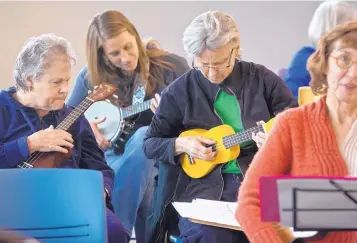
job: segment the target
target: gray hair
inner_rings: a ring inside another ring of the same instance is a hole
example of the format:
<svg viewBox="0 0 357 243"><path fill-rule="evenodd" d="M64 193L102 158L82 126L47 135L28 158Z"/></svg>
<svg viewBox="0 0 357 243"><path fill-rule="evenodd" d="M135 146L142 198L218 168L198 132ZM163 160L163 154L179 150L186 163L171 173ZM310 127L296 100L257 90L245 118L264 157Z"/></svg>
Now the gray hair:
<svg viewBox="0 0 357 243"><path fill-rule="evenodd" d="M75 65L76 60L74 52L72 47L70 43L65 39L61 37L58 37L53 34L44 34L39 36L28 39L22 49L19 53L17 57L13 73L13 77L16 83L16 87L24 91L28 91L29 90L26 84L26 79L30 77L35 80L38 80L47 68L51 66L51 62L59 56L66 56L71 65Z"/></svg>
<svg viewBox="0 0 357 243"><path fill-rule="evenodd" d="M225 13L217 11L208 11L196 17L185 30L183 36L183 43L184 49L187 54L191 56L199 56L203 51L207 49L211 50L215 50L226 45L231 42L235 42L239 48L240 42L240 36L237 25L231 16Z"/></svg>
<svg viewBox="0 0 357 243"><path fill-rule="evenodd" d="M325 1L319 5L320 6L316 9L309 26L308 31L308 36L311 42L316 46L321 37L328 31L336 26L345 22L349 20L356 19L357 17L357 13L356 9L352 5L345 1L335 0L328 0L330 1Z"/></svg>

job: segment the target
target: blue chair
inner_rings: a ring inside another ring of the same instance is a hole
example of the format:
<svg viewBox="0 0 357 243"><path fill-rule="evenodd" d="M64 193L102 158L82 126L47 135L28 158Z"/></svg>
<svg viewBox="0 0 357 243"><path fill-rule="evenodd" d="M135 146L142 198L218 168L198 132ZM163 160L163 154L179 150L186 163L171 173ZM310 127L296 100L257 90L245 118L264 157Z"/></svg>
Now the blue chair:
<svg viewBox="0 0 357 243"><path fill-rule="evenodd" d="M12 230L24 235L38 239L42 243L107 243L106 212L104 198L104 189L102 173L98 171L79 169L5 169L0 171L0 229Z"/></svg>

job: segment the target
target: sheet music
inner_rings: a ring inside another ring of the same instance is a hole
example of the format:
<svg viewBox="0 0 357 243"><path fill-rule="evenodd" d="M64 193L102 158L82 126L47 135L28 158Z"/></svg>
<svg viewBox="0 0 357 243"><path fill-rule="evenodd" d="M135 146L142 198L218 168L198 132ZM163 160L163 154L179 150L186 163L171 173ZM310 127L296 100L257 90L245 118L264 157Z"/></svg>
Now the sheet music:
<svg viewBox="0 0 357 243"><path fill-rule="evenodd" d="M319 229L357 229L357 204L353 200L353 199L357 200L357 181L350 178L346 179L332 179L336 184L346 190L352 198L351 199L335 186L331 184L330 179L323 178L319 179L303 179L278 179L277 183L279 202L280 219L282 224L288 226L294 226L293 201L293 188L298 188L299 190L296 195L296 206L297 210L296 217L296 227L306 229L310 229L314 230Z"/></svg>
<svg viewBox="0 0 357 243"><path fill-rule="evenodd" d="M172 203L175 208L179 214L183 217L214 223L228 225L236 227L240 227L239 223L236 221L234 213L235 213L235 208L237 204L236 202L229 202L217 201L201 199L196 199L191 202L193 203L175 202Z"/></svg>
<svg viewBox="0 0 357 243"><path fill-rule="evenodd" d="M208 223L213 223L230 226L237 227L237 231L241 227L235 218L235 213L237 202L230 202L218 201L202 199L196 199L191 202L193 203L181 202L174 202L172 203L178 213L183 217L201 221L204 221ZM313 236L318 232L314 231L302 231L298 232L293 232L294 237L299 238L304 238ZM290 228L292 232L294 228Z"/></svg>
<svg viewBox="0 0 357 243"><path fill-rule="evenodd" d="M194 214L193 207L191 207L191 203L183 202L174 202L172 203L177 212L183 217L186 218L190 217Z"/></svg>

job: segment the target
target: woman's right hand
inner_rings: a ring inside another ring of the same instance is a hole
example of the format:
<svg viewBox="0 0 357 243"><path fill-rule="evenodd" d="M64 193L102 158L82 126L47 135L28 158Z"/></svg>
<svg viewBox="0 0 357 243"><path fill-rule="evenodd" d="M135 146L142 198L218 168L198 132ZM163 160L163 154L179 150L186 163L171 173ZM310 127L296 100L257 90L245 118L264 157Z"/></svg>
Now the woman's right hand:
<svg viewBox="0 0 357 243"><path fill-rule="evenodd" d="M99 124L103 123L106 119L106 117L102 117L90 122L90 125L92 129L95 136L97 142L99 146L102 150L105 150L111 147L111 143L102 135L98 128L98 124Z"/></svg>
<svg viewBox="0 0 357 243"><path fill-rule="evenodd" d="M180 137L176 139L175 144L175 155L179 155L183 153L186 153L192 156L192 157L200 159L209 161L214 159L217 153L218 152L212 151L212 147L208 147L204 146L205 144L210 145L215 144L216 142L212 140L203 137L197 136L189 136L185 137Z"/></svg>
<svg viewBox="0 0 357 243"><path fill-rule="evenodd" d="M51 125L49 128L36 132L31 135L27 137L28 148L30 153L37 151L42 152L50 152L54 151L64 153L68 153L68 151L65 147L69 148L73 148L73 142L72 135L65 131L59 129L55 129Z"/></svg>

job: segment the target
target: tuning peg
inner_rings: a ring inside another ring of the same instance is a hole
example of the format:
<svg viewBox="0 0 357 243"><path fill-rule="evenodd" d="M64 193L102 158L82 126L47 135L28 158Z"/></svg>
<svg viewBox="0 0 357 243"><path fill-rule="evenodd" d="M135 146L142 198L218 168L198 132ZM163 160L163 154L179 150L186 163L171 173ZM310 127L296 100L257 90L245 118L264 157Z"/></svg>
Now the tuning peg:
<svg viewBox="0 0 357 243"><path fill-rule="evenodd" d="M112 102L108 99L106 99L106 102L110 103Z"/></svg>
<svg viewBox="0 0 357 243"><path fill-rule="evenodd" d="M90 90L88 90L88 94L91 94L93 92Z"/></svg>
<svg viewBox="0 0 357 243"><path fill-rule="evenodd" d="M98 87L99 86L95 86L94 89L97 89Z"/></svg>
<svg viewBox="0 0 357 243"><path fill-rule="evenodd" d="M118 99L118 96L114 94L112 96L116 99Z"/></svg>

